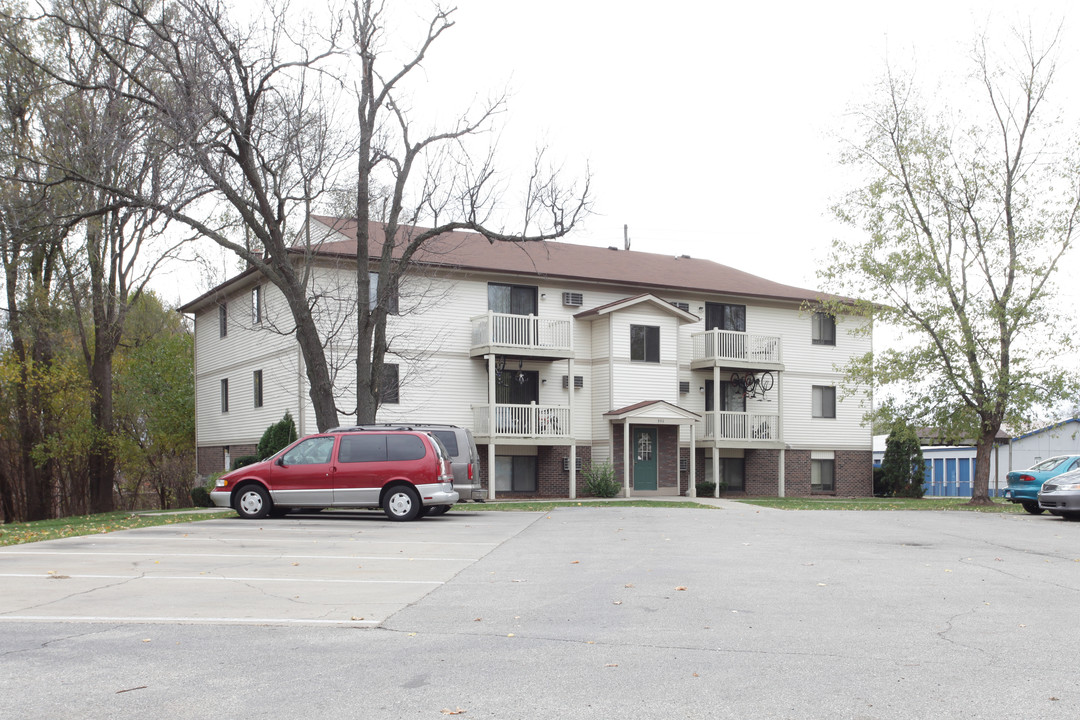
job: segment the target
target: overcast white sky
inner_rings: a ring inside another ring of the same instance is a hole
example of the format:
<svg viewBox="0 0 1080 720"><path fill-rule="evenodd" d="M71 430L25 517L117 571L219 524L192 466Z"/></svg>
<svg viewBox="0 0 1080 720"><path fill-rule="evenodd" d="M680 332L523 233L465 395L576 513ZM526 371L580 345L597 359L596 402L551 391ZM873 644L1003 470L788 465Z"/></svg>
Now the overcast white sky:
<svg viewBox="0 0 1080 720"><path fill-rule="evenodd" d="M592 168L596 212L568 242L622 246L623 224L628 224L633 250L700 256L791 285L819 288L815 270L826 257L831 239L848 230L833 220L829 208L853 182L838 167L839 131L847 110L866 99L886 63L915 70L927 88L958 81L971 70L970 51L978 31L988 26L992 37L1007 38L1011 27L1030 24L1038 31L1052 30L1063 22L1058 81L1052 97L1069 109L1080 88L1080 11L1064 0L909 0L903 3L825 0L813 3L779 0L773 3L615 0L457 0L456 25L437 42L410 87L415 113L439 111L442 128L475 99L510 87L509 110L499 120L502 168L527 166L538 143L549 146L569 174L582 174L587 164ZM388 0L399 21L387 44L415 47L419 21L430 19L432 5L426 0ZM189 270L160 279L163 292L182 302L197 295L189 279L178 292L173 284Z"/></svg>
<svg viewBox="0 0 1080 720"><path fill-rule="evenodd" d="M537 142L547 143L564 160L567 172L579 172L589 161L594 175L596 214L570 241L602 245L622 245L622 225L628 223L633 250L700 256L789 284L817 288L815 269L840 229L828 209L848 186L838 166L836 132L846 109L866 98L872 84L882 76L886 55L895 65L917 65L918 76L930 86L941 76L959 77L970 70L969 52L977 32L988 24L993 35L1004 38L1012 25L1031 23L1037 29L1053 28L1064 19L1062 77L1074 76L1080 55L1073 3L928 0L903 2L740 2L604 0L549 0L527 3L510 0L458 0L457 25L439 42L426 66L427 87L415 95L417 105L437 87L458 100L509 84L513 93L508 114L502 118L501 148L527 156ZM1072 91L1060 80L1055 94L1062 98ZM420 1L411 5L418 14L429 7Z"/></svg>

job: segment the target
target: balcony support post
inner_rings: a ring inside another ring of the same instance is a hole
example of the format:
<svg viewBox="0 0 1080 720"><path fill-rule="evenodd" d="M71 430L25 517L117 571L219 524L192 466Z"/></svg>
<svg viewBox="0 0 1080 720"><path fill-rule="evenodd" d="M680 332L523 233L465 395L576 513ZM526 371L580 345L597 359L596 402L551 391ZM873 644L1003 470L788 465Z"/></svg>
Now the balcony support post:
<svg viewBox="0 0 1080 720"><path fill-rule="evenodd" d="M697 498L696 487L696 445L695 441L696 435L696 430L695 425L689 425L690 435L690 444L688 470L688 493L691 498Z"/></svg>
<svg viewBox="0 0 1080 720"><path fill-rule="evenodd" d="M496 363L494 354L489 354L485 356L487 362L488 370L488 433L489 437L488 450L488 499L494 501L496 497L495 480L495 450L496 420Z"/></svg>
<svg viewBox="0 0 1080 720"><path fill-rule="evenodd" d="M629 418L625 418L623 422L623 475L624 497L630 498L630 425Z"/></svg>
<svg viewBox="0 0 1080 720"><path fill-rule="evenodd" d="M569 357L567 361L568 365L568 426L565 430L570 436L569 465L569 496L571 500L577 498L576 485L576 439L573 431L574 413L574 397L575 393L574 372L574 359Z"/></svg>

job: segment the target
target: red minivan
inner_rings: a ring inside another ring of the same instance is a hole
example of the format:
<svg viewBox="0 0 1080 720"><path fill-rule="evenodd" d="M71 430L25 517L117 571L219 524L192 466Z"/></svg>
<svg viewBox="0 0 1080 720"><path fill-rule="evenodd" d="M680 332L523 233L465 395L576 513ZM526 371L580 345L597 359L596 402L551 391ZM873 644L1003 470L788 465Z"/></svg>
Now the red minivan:
<svg viewBox="0 0 1080 720"><path fill-rule="evenodd" d="M306 436L268 459L230 472L219 478L210 496L217 507L233 507L242 518L255 519L282 513L289 508L336 508L381 507L392 521L412 520L425 514L425 508L455 504L460 497L453 487L453 474L449 454L438 439L427 433L418 431L380 431L350 430Z"/></svg>

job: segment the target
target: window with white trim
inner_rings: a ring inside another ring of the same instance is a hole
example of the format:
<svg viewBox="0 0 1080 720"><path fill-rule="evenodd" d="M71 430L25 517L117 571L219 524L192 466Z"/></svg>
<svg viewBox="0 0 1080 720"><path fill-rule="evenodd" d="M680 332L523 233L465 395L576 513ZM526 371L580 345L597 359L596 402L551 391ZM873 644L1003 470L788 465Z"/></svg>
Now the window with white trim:
<svg viewBox="0 0 1080 720"><path fill-rule="evenodd" d="M836 335L835 320L833 316L824 312L814 312L812 319L812 344L819 345L828 345L835 346L836 342Z"/></svg>
<svg viewBox="0 0 1080 720"><path fill-rule="evenodd" d="M836 388L833 386L812 386L812 417L817 418L836 418Z"/></svg>
<svg viewBox="0 0 1080 720"><path fill-rule="evenodd" d="M811 490L814 492L831 492L835 491L835 459L811 459Z"/></svg>
<svg viewBox="0 0 1080 720"><path fill-rule="evenodd" d="M656 326L630 325L631 334L630 343L630 360L636 362L660 363L660 328Z"/></svg>

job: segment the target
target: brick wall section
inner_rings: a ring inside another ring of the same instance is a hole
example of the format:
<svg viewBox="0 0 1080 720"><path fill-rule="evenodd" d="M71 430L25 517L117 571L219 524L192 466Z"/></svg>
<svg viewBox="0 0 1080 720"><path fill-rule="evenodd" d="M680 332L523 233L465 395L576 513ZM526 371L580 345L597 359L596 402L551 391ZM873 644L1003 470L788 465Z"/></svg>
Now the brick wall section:
<svg viewBox="0 0 1080 720"><path fill-rule="evenodd" d="M835 455L835 466L837 494L842 496L869 497L873 495L872 471L872 451L852 451L837 451Z"/></svg>
<svg viewBox="0 0 1080 720"><path fill-rule="evenodd" d="M809 450L790 450L785 453L785 495L791 497L807 497L815 494L834 495L844 497L872 497L872 451L836 451L834 455L834 470L835 492L813 493L811 489L811 454Z"/></svg>
<svg viewBox="0 0 1080 720"><path fill-rule="evenodd" d="M197 447L197 472L199 475L206 476L219 472L224 468L224 446Z"/></svg>
<svg viewBox="0 0 1080 720"><path fill-rule="evenodd" d="M658 442L657 485L658 489L673 489L679 486L679 463L680 451L678 441L678 426L665 425L657 427L657 436Z"/></svg>
<svg viewBox="0 0 1080 720"><path fill-rule="evenodd" d="M570 458L570 446L566 446L546 446L537 448L537 493L527 493L496 492L496 498L509 498L520 499L533 497L544 498L566 498L569 494L569 471L563 469L563 458ZM480 457L478 467L486 489L495 480L487 467L488 458L486 445L479 445L478 450ZM586 468L591 460L591 446L578 446L576 453ZM577 474L577 488L579 496L585 494L583 474L580 470Z"/></svg>
<svg viewBox="0 0 1080 720"><path fill-rule="evenodd" d="M769 449L754 449L745 451L745 496L777 496L778 492L779 450ZM806 484L809 488L809 469L807 475ZM790 458L786 464L786 468L790 468ZM792 451L787 451L788 459Z"/></svg>
<svg viewBox="0 0 1080 720"><path fill-rule="evenodd" d="M197 448L197 473L202 476L207 477L213 474L221 472L225 469L225 446L202 446ZM236 445L230 446L230 461L243 456L257 454L257 444L249 444L247 445Z"/></svg>
<svg viewBox="0 0 1080 720"><path fill-rule="evenodd" d="M785 495L789 497L807 497L811 495L811 452L807 450L788 450L785 454Z"/></svg>

